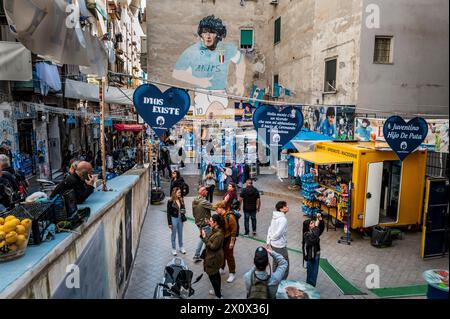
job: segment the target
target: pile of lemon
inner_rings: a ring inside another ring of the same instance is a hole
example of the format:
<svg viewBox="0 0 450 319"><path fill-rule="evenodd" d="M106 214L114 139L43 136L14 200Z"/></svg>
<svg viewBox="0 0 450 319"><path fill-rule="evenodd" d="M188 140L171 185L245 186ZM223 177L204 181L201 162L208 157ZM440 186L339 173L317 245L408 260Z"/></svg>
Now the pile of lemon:
<svg viewBox="0 0 450 319"><path fill-rule="evenodd" d="M5 218L0 217L0 257L3 255L13 253L25 249L27 245L32 223L31 219L25 219L21 220L12 215L10 215Z"/></svg>

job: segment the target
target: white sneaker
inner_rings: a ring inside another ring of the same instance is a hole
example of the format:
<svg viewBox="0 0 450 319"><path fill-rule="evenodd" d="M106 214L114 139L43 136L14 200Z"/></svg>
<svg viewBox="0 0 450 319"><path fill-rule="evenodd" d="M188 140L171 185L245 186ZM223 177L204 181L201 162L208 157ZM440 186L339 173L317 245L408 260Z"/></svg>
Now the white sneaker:
<svg viewBox="0 0 450 319"><path fill-rule="evenodd" d="M219 272L220 272L221 275L223 275L227 272L225 270L220 268Z"/></svg>
<svg viewBox="0 0 450 319"><path fill-rule="evenodd" d="M235 279L235 274L231 273L230 274L227 280L228 283L232 283Z"/></svg>
<svg viewBox="0 0 450 319"><path fill-rule="evenodd" d="M186 254L186 250L184 248L180 248L180 252L183 254Z"/></svg>
<svg viewBox="0 0 450 319"><path fill-rule="evenodd" d="M213 290L209 290L209 294L213 296L215 296L215 291Z"/></svg>
<svg viewBox="0 0 450 319"><path fill-rule="evenodd" d="M177 251L173 249L172 250L172 254L173 256L177 256Z"/></svg>

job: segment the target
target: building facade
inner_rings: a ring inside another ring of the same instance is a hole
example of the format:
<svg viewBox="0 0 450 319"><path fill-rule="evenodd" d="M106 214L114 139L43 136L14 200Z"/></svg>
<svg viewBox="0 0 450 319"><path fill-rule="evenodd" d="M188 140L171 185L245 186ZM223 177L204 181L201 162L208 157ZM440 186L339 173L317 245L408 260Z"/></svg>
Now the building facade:
<svg viewBox="0 0 450 319"><path fill-rule="evenodd" d="M444 0L402 0L398 1L376 0L310 0L278 1L264 0L222 1L206 0L190 2L188 6L184 0L152 0L147 2L148 54L149 79L181 86L187 84L173 78L172 74L176 59L191 44L198 39L197 30L199 21L205 16L213 14L223 20L227 27L226 41L236 43L246 57L245 96L249 95L254 84L265 89L265 99L281 100L309 105L356 105L359 113L381 116L394 112L448 115L448 1ZM278 93L280 87L287 89L288 94ZM233 77L233 69L228 76Z"/></svg>
<svg viewBox="0 0 450 319"><path fill-rule="evenodd" d="M79 65L63 63L57 59L53 59L28 50L19 42L8 24L6 10L6 1L2 0L0 4L0 50L7 50L6 46L12 46L11 52L20 52L21 56L29 60L23 67L29 71L19 81L5 65L0 67L0 125L3 133L2 138L10 148L15 168L24 170L28 176L36 175L41 178L50 178L61 169L67 150L75 155L90 151L95 155L100 148L99 105L98 96L99 88L98 76L91 76L87 67ZM108 151L112 151L113 141L118 139L118 134L113 128L113 123L135 123L137 119L132 103L132 89L140 84L139 78L143 76L140 64L141 38L145 36L140 27L142 12L139 1L86 0L76 2L80 8L80 21L85 29L101 43L101 54L107 55L107 70L114 73L104 73L109 82L106 97ZM51 22L53 27L68 28L64 23L63 15L56 19ZM72 9L62 13L69 19L72 15ZM48 78L42 77L42 69L52 75ZM78 59L84 52L78 51L74 57ZM70 48L72 40L64 38Z"/></svg>

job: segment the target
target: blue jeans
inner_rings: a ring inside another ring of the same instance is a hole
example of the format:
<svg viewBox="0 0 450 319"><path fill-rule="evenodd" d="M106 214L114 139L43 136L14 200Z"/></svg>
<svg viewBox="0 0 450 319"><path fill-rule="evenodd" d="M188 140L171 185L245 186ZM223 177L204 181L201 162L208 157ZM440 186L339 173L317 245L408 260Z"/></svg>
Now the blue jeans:
<svg viewBox="0 0 450 319"><path fill-rule="evenodd" d="M195 256L199 257L201 254L204 242L203 242L202 238L199 238L199 239L195 253ZM198 229L201 230L201 228Z"/></svg>
<svg viewBox="0 0 450 319"><path fill-rule="evenodd" d="M176 237L178 233L178 238L179 248L183 248L183 223L180 216L179 218L171 217L172 223L172 232L171 237L172 247L175 251L176 249Z"/></svg>
<svg viewBox="0 0 450 319"><path fill-rule="evenodd" d="M320 258L320 254L317 254L317 255L313 261L308 261L307 264L307 277L306 282L311 285L315 287L316 285L319 269Z"/></svg>
<svg viewBox="0 0 450 319"><path fill-rule="evenodd" d="M253 233L254 232L256 232L256 224L257 226L256 216L257 212L255 211L244 211L244 220L245 234L249 234L249 228L250 230L249 223L251 217Z"/></svg>

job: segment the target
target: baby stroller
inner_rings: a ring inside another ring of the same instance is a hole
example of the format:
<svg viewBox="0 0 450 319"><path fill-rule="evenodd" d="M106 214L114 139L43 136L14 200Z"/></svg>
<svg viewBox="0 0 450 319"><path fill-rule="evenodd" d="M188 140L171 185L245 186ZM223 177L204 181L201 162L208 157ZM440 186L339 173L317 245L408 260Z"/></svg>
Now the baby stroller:
<svg viewBox="0 0 450 319"><path fill-rule="evenodd" d="M191 283L193 277L193 273L186 264L183 259L176 257L165 267L164 276L162 283L158 283L155 289L153 299L186 299L192 296L195 292L192 286L201 280L203 274L198 277L197 278L194 283Z"/></svg>

